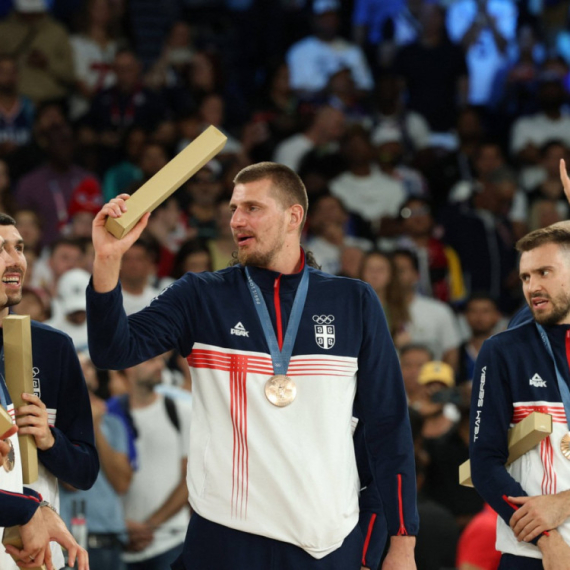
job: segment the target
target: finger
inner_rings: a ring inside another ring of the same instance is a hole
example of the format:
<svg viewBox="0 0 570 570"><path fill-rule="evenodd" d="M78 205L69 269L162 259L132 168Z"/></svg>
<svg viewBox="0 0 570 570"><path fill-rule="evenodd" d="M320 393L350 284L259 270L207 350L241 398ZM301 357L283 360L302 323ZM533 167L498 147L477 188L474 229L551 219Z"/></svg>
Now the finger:
<svg viewBox="0 0 570 570"><path fill-rule="evenodd" d="M86 550L82 548L80 548L77 555L76 562L77 570L89 570L89 561L88 554Z"/></svg>
<svg viewBox="0 0 570 570"><path fill-rule="evenodd" d="M17 548L12 545L5 545L5 550L8 554L17 559L20 559L26 556L28 554L24 551L26 550L21 550Z"/></svg>
<svg viewBox="0 0 570 570"><path fill-rule="evenodd" d="M21 407L16 410L16 421L19 418L23 418L31 416L37 417L42 416L47 416L46 412L38 406L34 405L26 405Z"/></svg>
<svg viewBox="0 0 570 570"><path fill-rule="evenodd" d="M509 495L508 500L511 502L520 505L522 505L529 501L532 497L527 496L515 497L510 497Z"/></svg>
<svg viewBox="0 0 570 570"><path fill-rule="evenodd" d="M70 545L70 548L67 548L68 554L68 566L73 567L75 563L79 546L75 543L75 544Z"/></svg>
<svg viewBox="0 0 570 570"><path fill-rule="evenodd" d="M524 531L520 533L520 539L527 542L531 540L540 535L543 531L548 529L544 521L531 520L527 525L524 530Z"/></svg>
<svg viewBox="0 0 570 570"><path fill-rule="evenodd" d="M0 440L3 440L7 439L13 435L18 432L18 426L15 424L2 435L0 436ZM6 452L9 451L9 447L6 443L0 442L0 449L2 449L2 446L6 446Z"/></svg>
<svg viewBox="0 0 570 570"><path fill-rule="evenodd" d="M37 395L28 393L22 393L22 399L43 409L47 409L45 405L42 401Z"/></svg>

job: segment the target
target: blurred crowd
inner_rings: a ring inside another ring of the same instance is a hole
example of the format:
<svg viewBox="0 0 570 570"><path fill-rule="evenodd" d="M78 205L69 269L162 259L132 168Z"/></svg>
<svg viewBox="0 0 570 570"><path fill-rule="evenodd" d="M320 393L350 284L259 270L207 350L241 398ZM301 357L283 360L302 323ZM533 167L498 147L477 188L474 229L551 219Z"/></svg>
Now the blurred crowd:
<svg viewBox="0 0 570 570"><path fill-rule="evenodd" d="M121 416L120 395L159 390L178 400L190 399L191 379L180 355L166 355L149 373L129 374L89 370L84 291L92 269L91 221L104 202L121 193L133 193L210 124L229 136L225 149L153 212L147 231L125 256L120 277L128 315L142 308L168 284L188 271L219 270L233 261L229 203L235 174L250 163L269 160L286 164L301 174L311 201L303 242L326 272L367 280L380 298L400 358L416 436L422 534L418 542L418 568L495 568L492 516L472 489L458 487L457 465L467 459L469 390L475 359L484 340L502 328L523 303L514 242L529 231L569 218L569 208L559 176L560 159L568 159L570 144L570 1L562 0L160 0L5 0L0 2L0 210L14 216L25 242L28 273L24 297L15 310L67 332L81 353L99 422L109 397ZM137 526L135 504L143 486L131 484L138 471L134 466L112 490L125 496L131 548L142 552L150 544L151 528ZM116 536L127 529L123 522L116 527L92 534ZM134 435L124 452L133 465ZM183 532L164 532L182 542Z"/></svg>

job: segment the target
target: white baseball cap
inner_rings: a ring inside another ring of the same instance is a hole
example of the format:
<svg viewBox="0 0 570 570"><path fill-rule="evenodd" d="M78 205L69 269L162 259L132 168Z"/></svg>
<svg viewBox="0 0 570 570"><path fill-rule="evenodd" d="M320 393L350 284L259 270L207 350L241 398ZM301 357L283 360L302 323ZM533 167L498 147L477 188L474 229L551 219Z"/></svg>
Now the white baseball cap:
<svg viewBox="0 0 570 570"><path fill-rule="evenodd" d="M86 311L86 289L89 283L90 275L87 271L77 268L66 272L60 277L57 288L57 295L63 311L65 315L80 311Z"/></svg>

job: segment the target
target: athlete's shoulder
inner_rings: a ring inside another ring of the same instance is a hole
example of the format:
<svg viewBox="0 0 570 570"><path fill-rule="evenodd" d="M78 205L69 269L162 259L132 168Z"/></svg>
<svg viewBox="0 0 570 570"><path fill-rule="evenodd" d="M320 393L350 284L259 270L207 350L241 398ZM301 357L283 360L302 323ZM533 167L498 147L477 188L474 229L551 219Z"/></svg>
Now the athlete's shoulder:
<svg viewBox="0 0 570 570"><path fill-rule="evenodd" d="M44 323L32 320L31 323L31 333L33 338L40 339L44 342L61 343L72 343L71 337L66 333L51 326Z"/></svg>
<svg viewBox="0 0 570 570"><path fill-rule="evenodd" d="M322 270L311 267L309 267L311 278L315 283L322 284L337 288L340 290L348 290L363 292L370 287L368 284L358 279L343 276L333 275L322 271Z"/></svg>
<svg viewBox="0 0 570 570"><path fill-rule="evenodd" d="M520 346L520 342L527 342L535 337L536 329L534 321L527 321L518 325L496 334L485 341L486 345L500 350L515 345Z"/></svg>

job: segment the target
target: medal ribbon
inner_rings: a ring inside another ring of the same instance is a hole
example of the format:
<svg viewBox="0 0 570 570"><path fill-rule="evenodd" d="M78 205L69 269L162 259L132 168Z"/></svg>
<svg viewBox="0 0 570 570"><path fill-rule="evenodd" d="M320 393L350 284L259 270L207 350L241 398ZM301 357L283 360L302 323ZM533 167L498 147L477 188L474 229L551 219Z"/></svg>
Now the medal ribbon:
<svg viewBox="0 0 570 570"><path fill-rule="evenodd" d="M271 356L275 375L286 375L288 368L299 326L307 295L309 278L307 264L305 263L301 280L295 296L285 337L282 349L280 349L270 317L265 300L260 290L251 277L247 267L245 269L251 296L267 342Z"/></svg>
<svg viewBox="0 0 570 570"><path fill-rule="evenodd" d="M570 421L570 389L569 387L557 366L550 342L544 328L539 324L535 322L536 325L542 340L553 362L555 369L558 385L565 411L567 423Z"/></svg>

